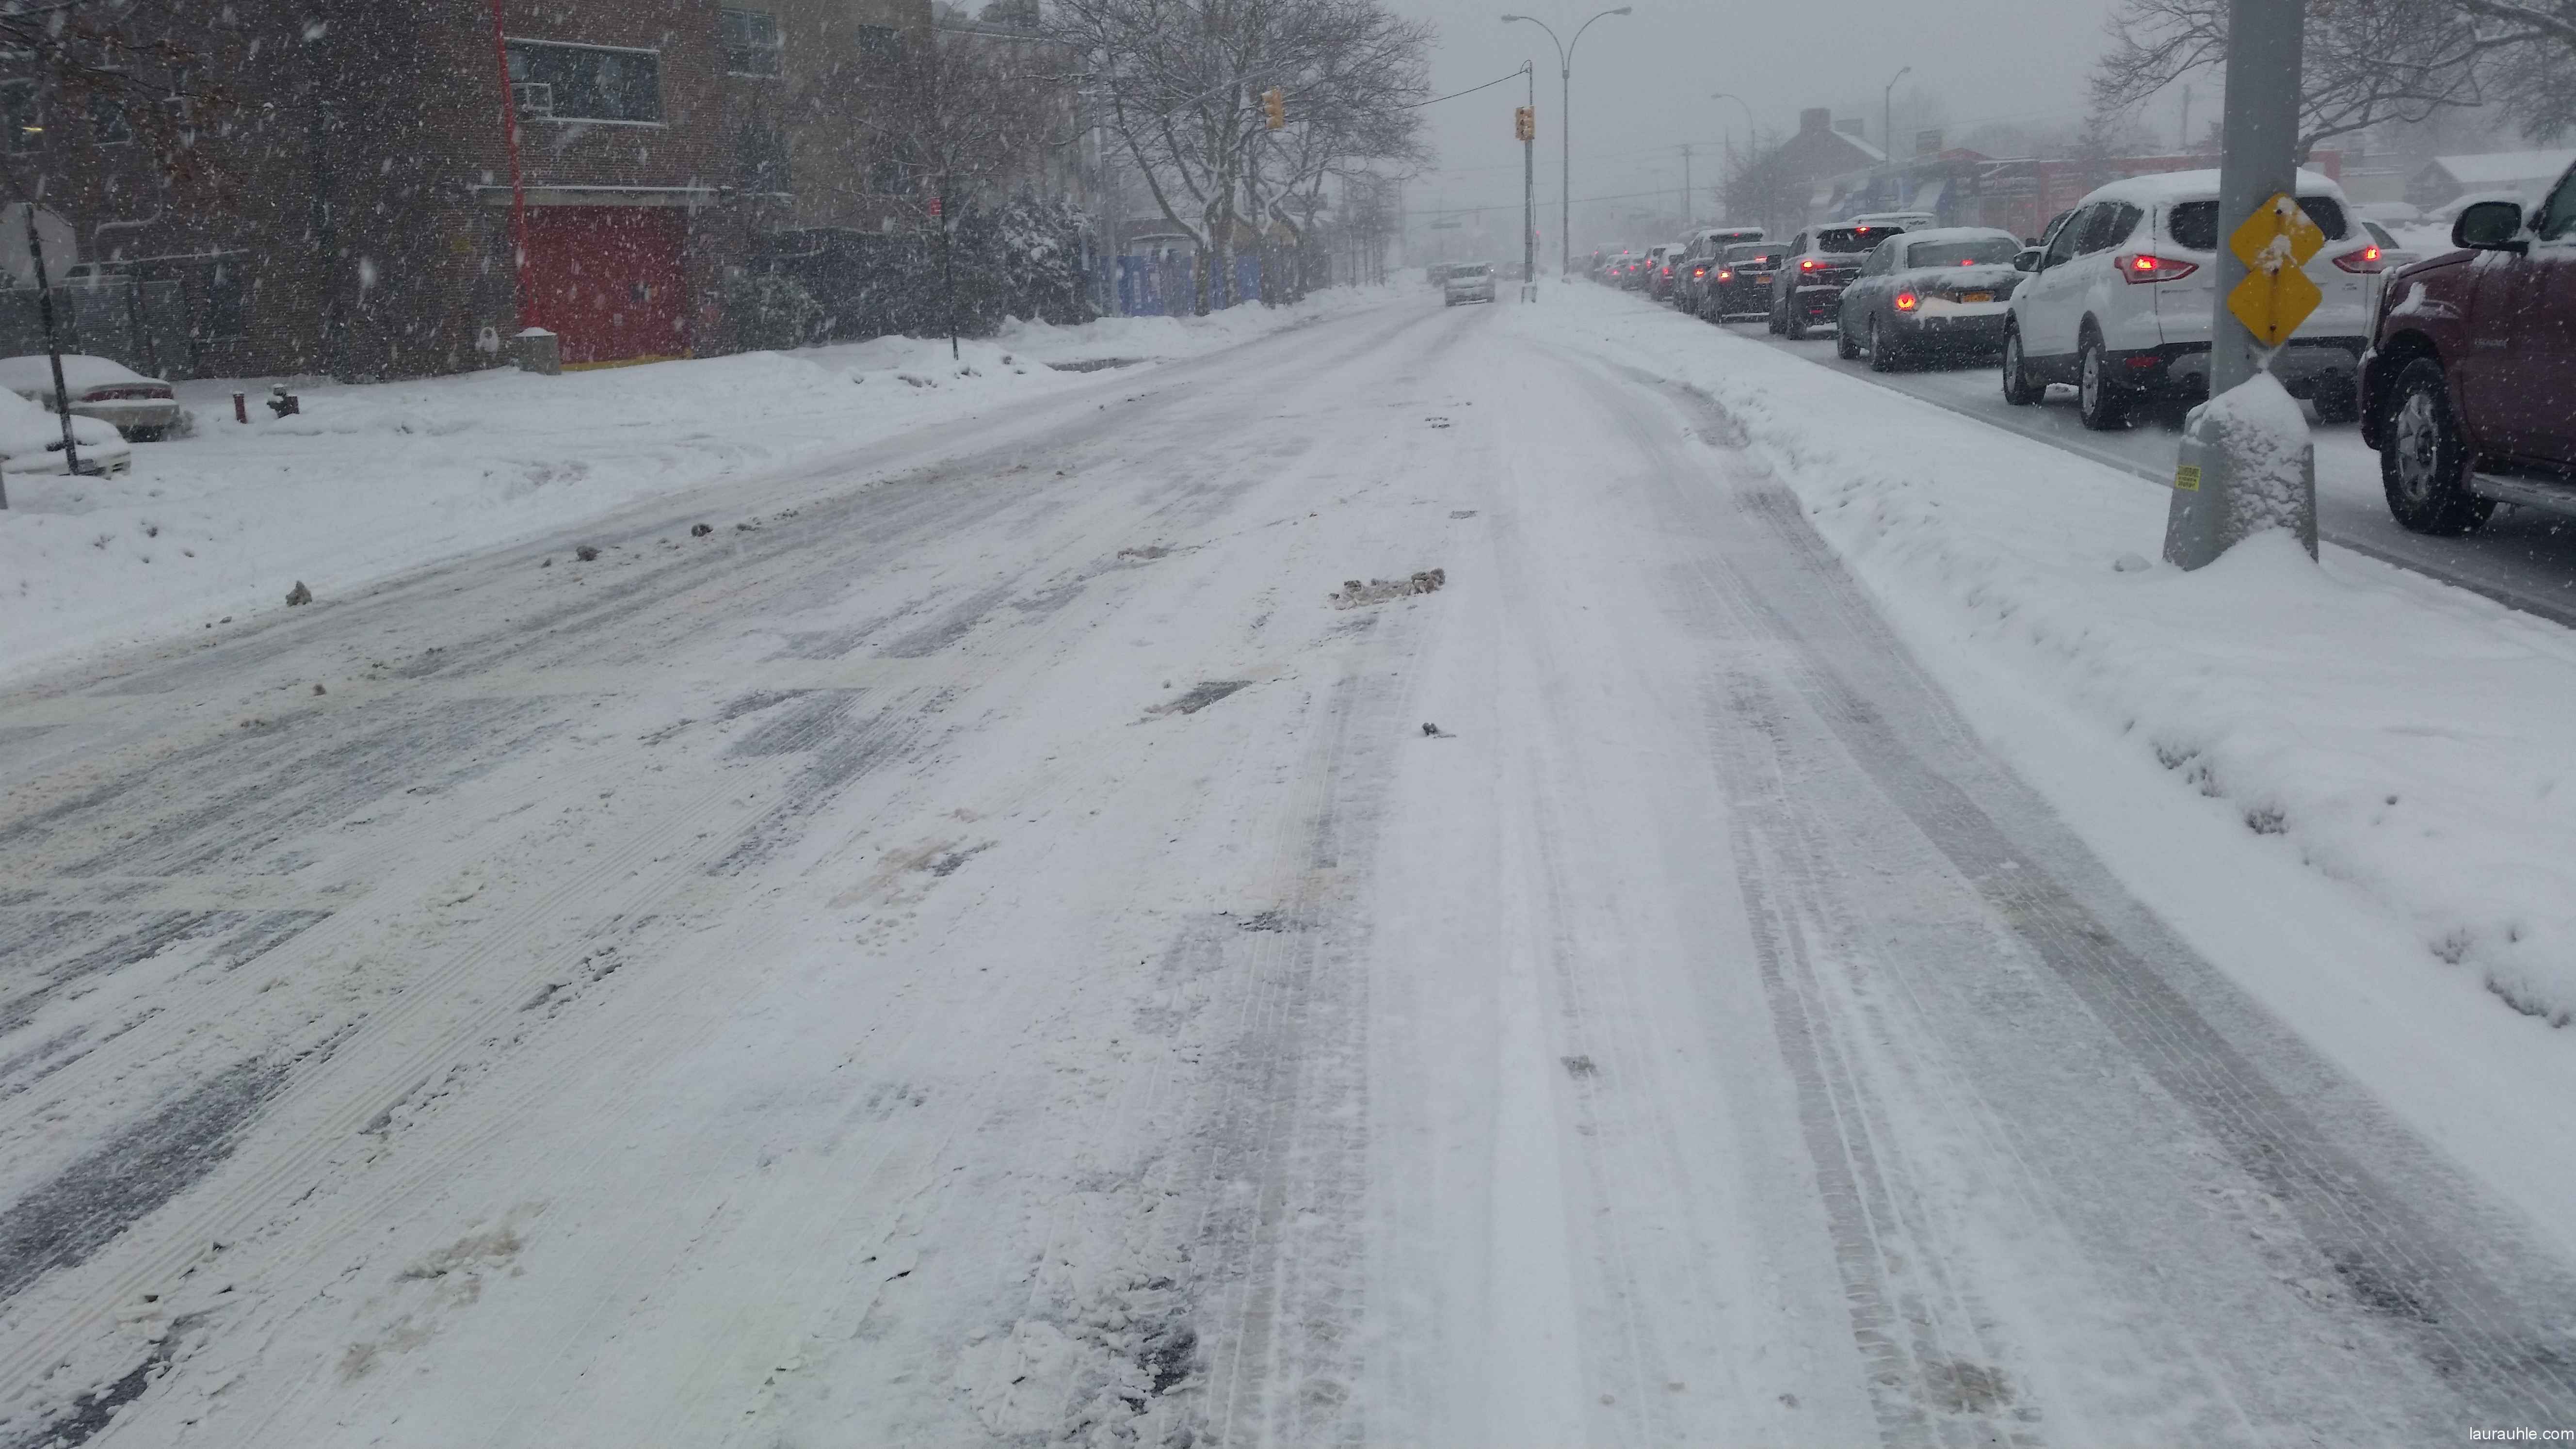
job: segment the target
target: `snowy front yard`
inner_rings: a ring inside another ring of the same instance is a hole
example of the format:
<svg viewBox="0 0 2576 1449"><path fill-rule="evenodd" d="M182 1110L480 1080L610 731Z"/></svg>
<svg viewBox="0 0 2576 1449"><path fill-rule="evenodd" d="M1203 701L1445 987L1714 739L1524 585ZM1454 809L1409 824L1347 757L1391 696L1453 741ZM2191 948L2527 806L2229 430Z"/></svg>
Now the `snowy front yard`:
<svg viewBox="0 0 2576 1449"><path fill-rule="evenodd" d="M1073 328L1021 323L994 340L968 340L954 362L947 342L904 338L536 378L512 370L375 385L297 384L302 413L279 419L265 406L269 380L181 384L193 434L135 448L132 474L110 479L10 478L0 524L0 597L9 612L0 637L0 678L87 648L145 640L277 608L299 580L324 598L396 572L576 523L641 498L821 460L912 427L1006 407L1085 383L1092 373L1057 370L1048 363L1135 363L1194 356L1371 302L1380 290L1341 288L1288 308L1245 307L1203 318L1113 318ZM248 391L248 425L233 422L232 392Z"/></svg>

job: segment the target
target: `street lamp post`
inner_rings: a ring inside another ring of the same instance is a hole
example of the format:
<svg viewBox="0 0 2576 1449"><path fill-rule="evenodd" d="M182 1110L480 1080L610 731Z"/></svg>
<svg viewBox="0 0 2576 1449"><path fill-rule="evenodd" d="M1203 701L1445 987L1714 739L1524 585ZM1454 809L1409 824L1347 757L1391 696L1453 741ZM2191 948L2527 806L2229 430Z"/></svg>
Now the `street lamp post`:
<svg viewBox="0 0 2576 1449"><path fill-rule="evenodd" d="M1557 47L1560 58L1561 102L1561 276L1571 276L1570 203L1570 63L1573 50L1591 24L1608 15L1631 15L1633 7L1625 5L1596 13L1578 27L1571 42L1559 40L1552 28L1534 17L1507 13L1500 18L1506 23L1521 21L1539 25Z"/></svg>
<svg viewBox="0 0 2576 1449"><path fill-rule="evenodd" d="M1892 91L1895 84L1909 74L1911 69L1910 65L1900 69L1883 90L1882 140L1892 188L1896 154L1892 131ZM1890 206L1895 204L1891 195Z"/></svg>

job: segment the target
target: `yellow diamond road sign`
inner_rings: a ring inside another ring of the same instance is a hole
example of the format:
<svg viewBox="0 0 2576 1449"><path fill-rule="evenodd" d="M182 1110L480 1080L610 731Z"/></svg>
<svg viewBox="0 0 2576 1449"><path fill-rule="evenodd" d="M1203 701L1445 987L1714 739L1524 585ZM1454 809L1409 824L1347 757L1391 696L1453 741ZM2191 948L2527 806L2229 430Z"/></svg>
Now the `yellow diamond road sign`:
<svg viewBox="0 0 2576 1449"><path fill-rule="evenodd" d="M2229 247L2248 267L2248 275L2228 294L2227 307L2265 348L2279 347L2322 300L2322 293L2301 269L2326 243L2324 234L2288 194L2277 194L2258 207L2230 237Z"/></svg>

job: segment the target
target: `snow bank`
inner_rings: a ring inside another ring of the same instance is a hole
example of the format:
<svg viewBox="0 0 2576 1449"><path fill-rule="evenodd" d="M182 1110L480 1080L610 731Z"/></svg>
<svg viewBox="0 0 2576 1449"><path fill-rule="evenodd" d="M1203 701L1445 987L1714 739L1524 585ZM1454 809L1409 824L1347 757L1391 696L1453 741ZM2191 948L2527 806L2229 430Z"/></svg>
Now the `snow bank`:
<svg viewBox="0 0 2576 1449"><path fill-rule="evenodd" d="M2354 916L2380 912L2419 943L2426 966L2466 972L2511 1008L2563 1027L2576 1013L2576 635L2469 593L2331 546L2312 564L2285 532L2257 537L2195 574L2146 562L2161 546L2168 495L2063 452L1978 425L1683 319L1598 296L1520 313L1520 322L1705 390L1738 423L1750 453L1804 500L1816 524L1954 694L2005 678L2099 732L2098 749L2152 762L2229 823L2246 849L2279 853L2344 885Z"/></svg>
<svg viewBox="0 0 2576 1449"><path fill-rule="evenodd" d="M1293 308L1243 307L1205 318L1109 319L1075 328L1017 324L999 338L965 342L962 368L944 341L907 338L534 378L511 370L383 385L298 384L302 413L279 419L264 406L270 379L180 384L180 399L195 417L190 436L134 447L132 474L108 480L11 476L0 522L0 678L90 647L127 643L277 607L299 579L325 597L407 568L558 529L645 497L773 469L1083 381L1045 363L1106 358L1134 361L1191 356L1385 299L1386 288L1328 290ZM248 425L233 422L231 393L250 393Z"/></svg>

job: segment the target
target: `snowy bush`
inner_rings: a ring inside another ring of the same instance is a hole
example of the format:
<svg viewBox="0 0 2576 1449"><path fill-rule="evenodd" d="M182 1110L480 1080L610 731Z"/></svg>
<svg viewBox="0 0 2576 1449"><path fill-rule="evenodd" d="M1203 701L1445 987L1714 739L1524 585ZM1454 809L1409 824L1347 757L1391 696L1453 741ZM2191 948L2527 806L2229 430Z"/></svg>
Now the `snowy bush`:
<svg viewBox="0 0 2576 1449"><path fill-rule="evenodd" d="M723 300L726 314L734 329L737 345L744 350L782 350L797 347L816 338L825 310L808 289L794 278L774 273L736 273L726 278Z"/></svg>

